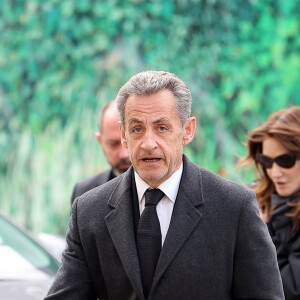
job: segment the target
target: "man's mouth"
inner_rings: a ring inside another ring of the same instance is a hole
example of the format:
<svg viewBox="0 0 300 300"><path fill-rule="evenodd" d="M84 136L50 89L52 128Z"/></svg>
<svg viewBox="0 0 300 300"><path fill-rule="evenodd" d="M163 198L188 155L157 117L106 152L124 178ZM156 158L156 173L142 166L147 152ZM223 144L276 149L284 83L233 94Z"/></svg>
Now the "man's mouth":
<svg viewBox="0 0 300 300"><path fill-rule="evenodd" d="M121 166L130 166L131 164L130 160L121 160L121 162L120 160L116 166L118 168Z"/></svg>
<svg viewBox="0 0 300 300"><path fill-rule="evenodd" d="M131 164L130 160L121 160L114 168L117 170L121 173L125 172L131 165Z"/></svg>
<svg viewBox="0 0 300 300"><path fill-rule="evenodd" d="M158 158L142 158L143 161L148 162L156 162L162 159Z"/></svg>

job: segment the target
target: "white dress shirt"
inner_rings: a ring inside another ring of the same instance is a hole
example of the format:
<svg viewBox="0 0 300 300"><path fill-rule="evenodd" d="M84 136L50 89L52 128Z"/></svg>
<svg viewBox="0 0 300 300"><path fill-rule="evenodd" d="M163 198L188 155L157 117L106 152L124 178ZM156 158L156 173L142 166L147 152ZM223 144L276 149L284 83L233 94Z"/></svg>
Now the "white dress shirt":
<svg viewBox="0 0 300 300"><path fill-rule="evenodd" d="M162 237L162 245L164 243L170 223L171 218L174 206L178 191L183 169L183 165L181 164L180 168L172 174L172 176L165 181L160 185L157 188L161 190L165 195L157 205L156 207L157 213L159 219ZM141 215L145 207L145 198L144 194L147 189L151 187L144 181L140 177L136 172L134 172L136 184L139 203L139 210Z"/></svg>

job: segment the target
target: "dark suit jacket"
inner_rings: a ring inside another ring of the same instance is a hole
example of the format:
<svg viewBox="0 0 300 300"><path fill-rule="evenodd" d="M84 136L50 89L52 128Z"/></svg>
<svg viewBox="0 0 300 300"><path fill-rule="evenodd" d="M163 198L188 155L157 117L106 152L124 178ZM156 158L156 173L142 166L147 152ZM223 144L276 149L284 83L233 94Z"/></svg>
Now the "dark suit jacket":
<svg viewBox="0 0 300 300"><path fill-rule="evenodd" d="M107 170L88 178L82 181L77 183L74 187L71 198L71 205L75 199L83 194L88 191L109 181L110 180L116 176L112 176L112 170Z"/></svg>
<svg viewBox="0 0 300 300"><path fill-rule="evenodd" d="M161 300L180 300L184 299L191 300L264 299L284 299L281 280L276 258L275 248L269 235L266 225L259 216L257 201L253 192L238 184L222 178L211 172L197 166L184 157L183 173L169 229L161 253L148 299ZM128 171L105 184L86 193L74 201L67 237L68 246L63 255L62 264L46 299L101 299L121 300L128 299L144 299L135 240L132 212L132 166Z"/></svg>

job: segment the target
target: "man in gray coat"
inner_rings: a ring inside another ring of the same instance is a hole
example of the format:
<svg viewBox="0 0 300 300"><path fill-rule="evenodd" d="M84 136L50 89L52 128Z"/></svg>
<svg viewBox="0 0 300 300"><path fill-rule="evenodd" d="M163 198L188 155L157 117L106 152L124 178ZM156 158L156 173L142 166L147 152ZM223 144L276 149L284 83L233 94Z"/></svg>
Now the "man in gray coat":
<svg viewBox="0 0 300 300"><path fill-rule="evenodd" d="M253 192L242 186L195 165L183 153L183 146L188 144L193 140L196 124L195 118L191 116L191 95L188 86L174 74L161 71L146 71L135 75L121 88L117 96L117 102L121 120L121 134L123 146L128 149L132 165L128 171L105 184L86 193L74 201L67 236L68 245L63 255L62 264L46 299L105 299L116 300L131 299L176 300L186 299L193 300L262 299L284 299L281 279L277 263L275 250L265 224L259 216L257 201Z"/></svg>

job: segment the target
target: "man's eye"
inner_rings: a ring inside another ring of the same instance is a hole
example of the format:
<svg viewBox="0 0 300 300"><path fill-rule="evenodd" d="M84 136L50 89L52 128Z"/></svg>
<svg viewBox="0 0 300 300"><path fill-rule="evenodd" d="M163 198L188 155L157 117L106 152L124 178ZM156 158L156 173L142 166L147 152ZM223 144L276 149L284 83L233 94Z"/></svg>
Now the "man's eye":
<svg viewBox="0 0 300 300"><path fill-rule="evenodd" d="M142 129L139 127L135 127L133 130L133 132L140 133Z"/></svg>
<svg viewBox="0 0 300 300"><path fill-rule="evenodd" d="M159 126L159 131L161 132L166 131L167 128L164 126Z"/></svg>
<svg viewBox="0 0 300 300"><path fill-rule="evenodd" d="M115 148L119 146L121 144L119 143L112 143L109 145L111 148Z"/></svg>

